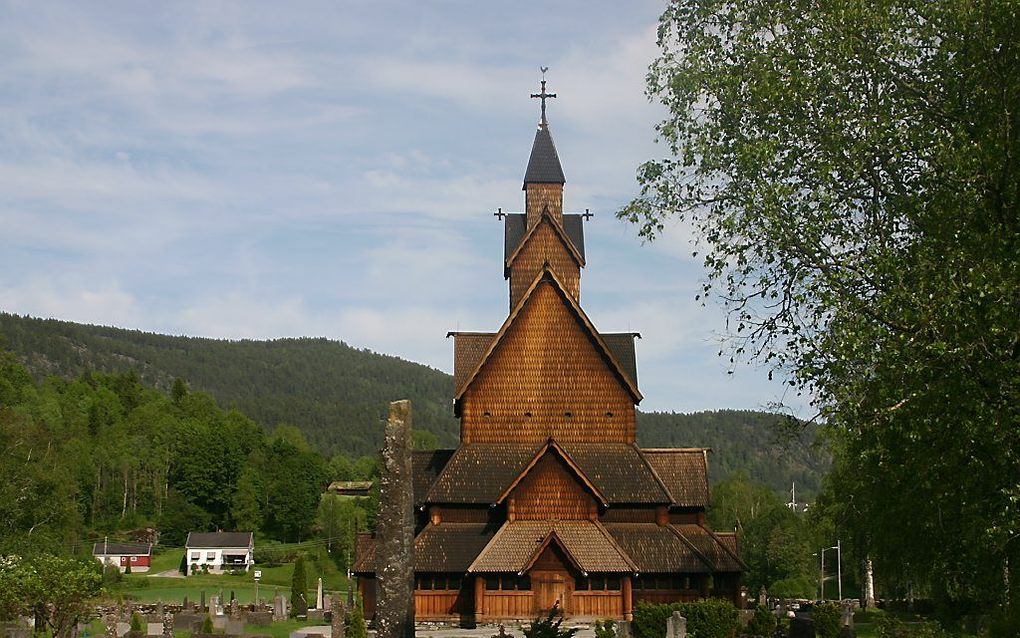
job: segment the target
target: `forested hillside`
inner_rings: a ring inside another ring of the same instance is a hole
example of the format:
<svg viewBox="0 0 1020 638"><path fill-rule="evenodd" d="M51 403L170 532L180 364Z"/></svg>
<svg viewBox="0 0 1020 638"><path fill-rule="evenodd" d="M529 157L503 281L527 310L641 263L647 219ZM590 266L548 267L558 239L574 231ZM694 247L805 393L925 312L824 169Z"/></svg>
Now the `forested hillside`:
<svg viewBox="0 0 1020 638"><path fill-rule="evenodd" d="M440 447L457 445L458 425L452 414L452 380L449 375L429 367L320 338L232 341L162 335L0 313L0 347L13 352L38 380L50 375L73 378L88 370L111 373L134 372L146 384L168 392L175 378L185 378L192 389L209 393L223 409L236 408L269 430L286 423L298 427L315 449L328 457L339 452L352 458L375 453L381 443L381 423L390 400L409 398L414 403L414 428L432 433ZM813 449L810 431L801 440L778 442L773 426L781 417L758 412L722 411L691 414L650 413L639 415L639 444L650 447L697 446L713 448L710 464L714 483L739 471L779 492L786 492L794 480L805 497L815 492L828 465L827 456Z"/></svg>

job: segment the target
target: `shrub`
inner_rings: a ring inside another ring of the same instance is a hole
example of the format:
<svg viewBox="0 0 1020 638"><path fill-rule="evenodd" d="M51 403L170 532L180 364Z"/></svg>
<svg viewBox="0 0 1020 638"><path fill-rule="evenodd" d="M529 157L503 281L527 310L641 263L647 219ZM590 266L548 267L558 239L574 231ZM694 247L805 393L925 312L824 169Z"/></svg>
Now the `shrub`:
<svg viewBox="0 0 1020 638"><path fill-rule="evenodd" d="M367 638L367 630L361 601L359 597L352 607L348 619L348 625L346 634L347 638Z"/></svg>
<svg viewBox="0 0 1020 638"><path fill-rule="evenodd" d="M633 625L637 638L665 638L667 620L675 611L679 611L687 620L688 633L699 638L731 638L740 630L739 614L732 604L723 600L711 599L687 603L659 604L640 603L634 613Z"/></svg>
<svg viewBox="0 0 1020 638"><path fill-rule="evenodd" d="M818 638L838 638L840 627L840 620L841 612L839 606L833 603L824 603L814 606L812 616Z"/></svg>
<svg viewBox="0 0 1020 638"><path fill-rule="evenodd" d="M769 589L769 595L779 598L813 598L817 592L817 583L804 576L784 579L774 582Z"/></svg>
<svg viewBox="0 0 1020 638"><path fill-rule="evenodd" d="M137 612L133 612L130 621L130 629L132 632L141 631L143 630L141 618Z"/></svg>
<svg viewBox="0 0 1020 638"><path fill-rule="evenodd" d="M214 633L214 627L211 615L206 614L203 620L201 629L202 633L208 635Z"/></svg>
<svg viewBox="0 0 1020 638"><path fill-rule="evenodd" d="M117 566L108 562L103 567L102 582L105 587L111 587L121 582L122 578L122 574Z"/></svg>
<svg viewBox="0 0 1020 638"><path fill-rule="evenodd" d="M752 618L747 627L747 633L754 636L769 638L774 634L777 624L776 617L764 606L758 605L755 610Z"/></svg>
<svg viewBox="0 0 1020 638"><path fill-rule="evenodd" d="M545 619L539 618L532 622L531 625L523 629L525 638L572 638L581 628L561 629L561 625L563 621L562 612L555 606Z"/></svg>
<svg viewBox="0 0 1020 638"><path fill-rule="evenodd" d="M304 616L307 614L308 605L307 600L307 577L305 567L305 560L303 556L299 556L295 562L292 575L291 596L291 614L293 617Z"/></svg>
<svg viewBox="0 0 1020 638"><path fill-rule="evenodd" d="M596 621L595 626L595 638L616 638L615 620L610 619L603 621Z"/></svg>

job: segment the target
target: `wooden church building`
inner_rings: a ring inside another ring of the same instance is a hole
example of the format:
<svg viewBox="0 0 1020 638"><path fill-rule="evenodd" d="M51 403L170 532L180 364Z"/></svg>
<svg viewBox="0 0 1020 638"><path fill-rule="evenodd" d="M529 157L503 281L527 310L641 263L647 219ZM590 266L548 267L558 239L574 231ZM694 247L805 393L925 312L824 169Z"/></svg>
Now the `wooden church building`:
<svg viewBox="0 0 1020 638"><path fill-rule="evenodd" d="M504 277L509 280L509 316L496 332L454 332L455 412L462 424L458 448L413 453L414 500L418 526L415 539L415 611L417 620L453 620L471 616L480 622L532 618L556 606L568 617L629 618L638 601L671 602L721 596L739 603L743 565L736 536L711 531L704 521L709 499L706 448L642 449L636 445L635 406L640 402L633 333L601 333L580 306L580 274L586 263L582 215L563 213L565 179L545 114L546 90L542 82L542 115L524 178L525 213L504 215ZM374 538L358 536L354 569L368 618L375 614L375 565Z"/></svg>

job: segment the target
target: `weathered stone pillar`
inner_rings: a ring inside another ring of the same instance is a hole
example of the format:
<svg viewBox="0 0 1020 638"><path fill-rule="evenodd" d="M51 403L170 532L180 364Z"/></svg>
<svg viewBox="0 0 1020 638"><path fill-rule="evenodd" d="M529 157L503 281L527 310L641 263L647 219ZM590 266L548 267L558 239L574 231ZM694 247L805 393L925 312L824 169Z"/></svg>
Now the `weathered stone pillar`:
<svg viewBox="0 0 1020 638"><path fill-rule="evenodd" d="M332 596L331 605L331 638L345 638L346 628L345 618L346 614L346 609L339 593L334 592Z"/></svg>
<svg viewBox="0 0 1020 638"><path fill-rule="evenodd" d="M391 403L385 433L376 538L376 565L378 598L376 610L377 638L414 638L413 562L413 497L411 477L411 402L406 400Z"/></svg>

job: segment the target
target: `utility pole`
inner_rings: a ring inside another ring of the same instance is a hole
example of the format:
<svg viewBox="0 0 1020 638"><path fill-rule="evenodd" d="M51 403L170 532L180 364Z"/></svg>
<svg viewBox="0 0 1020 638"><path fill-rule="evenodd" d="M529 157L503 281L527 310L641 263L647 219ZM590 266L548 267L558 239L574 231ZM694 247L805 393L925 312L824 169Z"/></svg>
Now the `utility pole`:
<svg viewBox="0 0 1020 638"><path fill-rule="evenodd" d="M841 568L841 541L837 539L837 568L838 586L838 590L839 600L842 601L843 600L842 593Z"/></svg>

